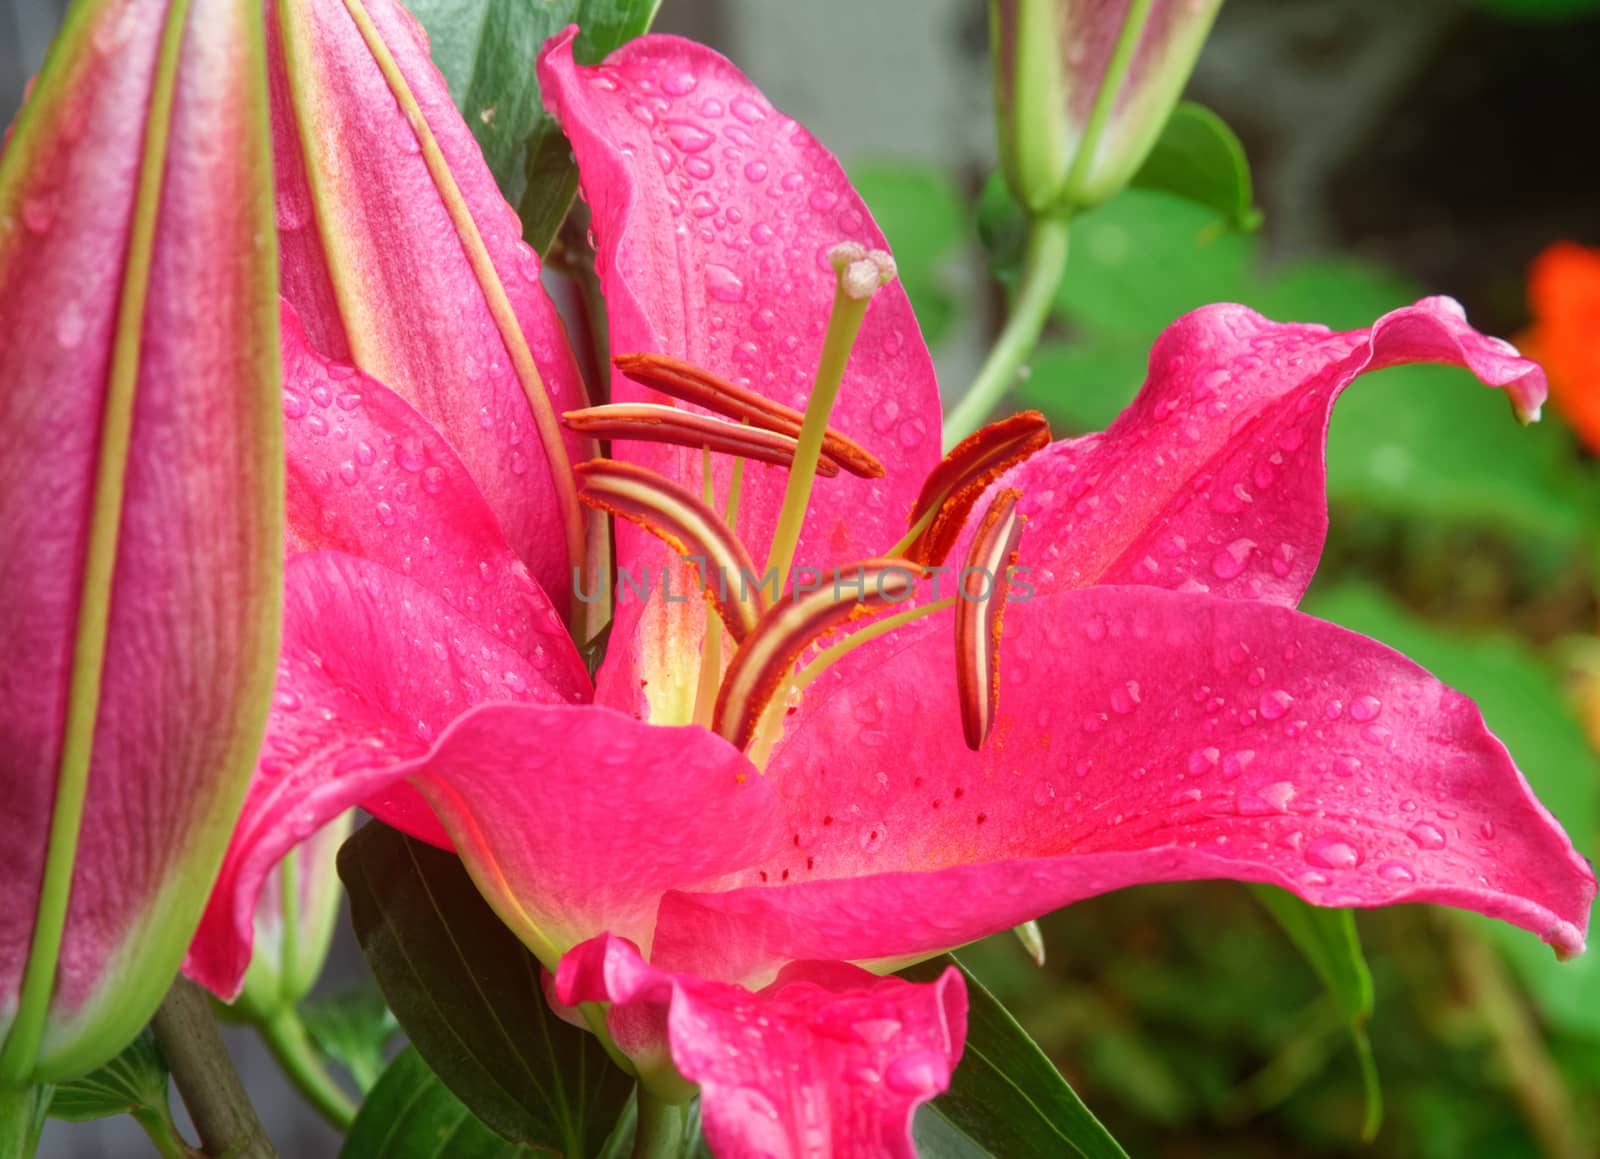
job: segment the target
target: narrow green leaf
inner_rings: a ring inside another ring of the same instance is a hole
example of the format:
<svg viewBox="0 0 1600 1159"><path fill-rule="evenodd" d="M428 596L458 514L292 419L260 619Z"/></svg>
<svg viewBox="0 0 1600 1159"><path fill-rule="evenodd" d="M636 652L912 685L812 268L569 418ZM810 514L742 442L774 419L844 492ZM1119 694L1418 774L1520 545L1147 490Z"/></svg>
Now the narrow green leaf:
<svg viewBox="0 0 1600 1159"><path fill-rule="evenodd" d="M414 1048L407 1048L391 1062L367 1097L340 1152L341 1159L496 1159L532 1154L530 1147L503 1139L477 1120L431 1070Z"/></svg>
<svg viewBox="0 0 1600 1159"><path fill-rule="evenodd" d="M1124 1151L1076 1095L1063 1076L998 1000L954 957L947 955L900 972L902 976L917 982L932 982L952 963L962 969L968 993L968 1031L963 1056L947 1092L919 1110L913 1127L922 1159L965 1159L969 1157L1059 1156L1086 1159L1128 1159Z"/></svg>
<svg viewBox="0 0 1600 1159"><path fill-rule="evenodd" d="M301 1019L310 1038L321 1053L347 1070L363 1093L370 1091L385 1069L385 1050L399 1030L398 1023L375 988L365 987L305 1002L300 1007Z"/></svg>
<svg viewBox="0 0 1600 1159"><path fill-rule="evenodd" d="M1249 888L1282 928L1326 986L1348 1027L1361 1069L1366 1099L1366 1116L1363 1126L1363 1138L1370 1141L1376 1134L1382 1119L1382 1094L1365 1026L1372 1013L1374 997L1370 971L1363 956L1353 911L1310 906L1285 890L1273 886L1253 885Z"/></svg>
<svg viewBox="0 0 1600 1159"><path fill-rule="evenodd" d="M647 31L661 0L411 0L408 6L429 33L433 60L445 77L453 99L469 125L507 202L520 207L526 240L542 254L553 239L576 194L577 175L566 140L542 104L534 62L544 42L570 24L581 25L574 53L582 64L594 64L624 42Z"/></svg>
<svg viewBox="0 0 1600 1159"><path fill-rule="evenodd" d="M614 1066L593 1036L557 1018L548 1008L541 985L539 962L496 917L456 857L372 821L355 834L340 851L339 870L349 892L356 935L387 1002L413 1045L450 1091L501 1137L575 1157L593 1155L610 1131L632 1088L632 1079Z"/></svg>
<svg viewBox="0 0 1600 1159"><path fill-rule="evenodd" d="M1237 136L1221 117L1198 103L1184 102L1177 106L1155 145L1131 183L1135 187L1170 192L1217 211L1237 230L1252 231L1259 227L1263 215L1254 207L1252 181L1246 154Z"/></svg>

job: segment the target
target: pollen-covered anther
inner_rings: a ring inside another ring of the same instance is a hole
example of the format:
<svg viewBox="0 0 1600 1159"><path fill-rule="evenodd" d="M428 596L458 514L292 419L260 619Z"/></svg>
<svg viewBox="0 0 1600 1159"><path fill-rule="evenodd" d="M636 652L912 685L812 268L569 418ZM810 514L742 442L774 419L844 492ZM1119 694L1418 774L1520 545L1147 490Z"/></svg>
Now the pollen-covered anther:
<svg viewBox="0 0 1600 1159"><path fill-rule="evenodd" d="M765 606L760 590L760 579L748 551L716 513L691 492L654 472L632 464L610 460L592 460L575 467L581 488L580 497L584 503L635 523L662 540L685 558L697 560L705 597L711 601L734 641L743 641L753 631Z"/></svg>
<svg viewBox="0 0 1600 1159"><path fill-rule="evenodd" d="M980 522L959 577L959 598L956 603L955 636L957 687L965 741L972 750L979 751L992 730L998 705L1000 649L1004 608L1011 591L1011 575L1025 519L1015 508L1021 491L1007 489L996 496Z"/></svg>
<svg viewBox="0 0 1600 1159"><path fill-rule="evenodd" d="M646 441L706 449L781 466L792 465L798 441L792 436L664 404L630 403L604 405L566 412L562 419L568 428L598 439ZM818 473L828 478L839 474L839 465L825 456L818 463Z"/></svg>
<svg viewBox="0 0 1600 1159"><path fill-rule="evenodd" d="M1037 411L1025 411L985 426L955 446L928 476L907 522L912 529L903 553L912 561L929 566L941 565L954 546L970 514L989 486L1005 471L1050 444L1051 435L1047 420Z"/></svg>
<svg viewBox="0 0 1600 1159"><path fill-rule="evenodd" d="M800 432L804 414L685 361L659 354L630 353L614 356L613 365L634 382L750 426L795 438ZM882 478L886 472L882 463L870 452L831 427L824 434L821 460L863 478ZM829 471L819 463L819 472L828 475Z"/></svg>
<svg viewBox="0 0 1600 1159"><path fill-rule="evenodd" d="M902 559L871 559L836 569L831 575L817 577L817 587L801 592L799 583L792 598L784 592L735 652L720 688L713 716L713 730L742 750L753 742L768 705L791 678L796 663L810 646L848 620L870 615L882 608L903 603L913 595L917 581L926 573Z"/></svg>

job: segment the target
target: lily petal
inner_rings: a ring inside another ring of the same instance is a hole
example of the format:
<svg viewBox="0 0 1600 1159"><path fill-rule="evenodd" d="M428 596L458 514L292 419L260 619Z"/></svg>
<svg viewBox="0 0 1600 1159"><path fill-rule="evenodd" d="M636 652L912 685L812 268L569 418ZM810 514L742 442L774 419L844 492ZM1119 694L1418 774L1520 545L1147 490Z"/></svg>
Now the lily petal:
<svg viewBox="0 0 1600 1159"><path fill-rule="evenodd" d="M802 958L893 959L954 946L1087 896L1142 882L1225 878L1276 883L1315 904L1359 907L1425 900L1475 910L1532 930L1566 955L1581 950L1595 888L1594 873L1531 791L1472 703L1383 645L1284 607L1136 587L1094 587L1012 604L1006 613L997 721L983 753L971 754L962 743L945 621L890 656L849 657L814 711L777 748L767 773L790 809L791 842L737 891L665 898L651 957L658 965L728 978L764 978L783 961Z"/></svg>
<svg viewBox="0 0 1600 1159"><path fill-rule="evenodd" d="M569 464L583 457L583 440L559 430L558 413L583 405L583 387L562 326L540 282L540 267L433 65L419 27L393 0L350 5L281 0L272 32L275 148L284 293L304 320L312 344L326 356L355 364L401 394L444 434L467 465L516 549L563 612L571 589L566 524L577 511ZM351 10L362 9L397 69L397 82L414 101L443 168L437 171Z"/></svg>
<svg viewBox="0 0 1600 1159"><path fill-rule="evenodd" d="M772 790L736 750L701 729L664 730L579 704L584 690L552 683L563 671L548 659L518 651L413 581L368 561L327 552L297 556L287 567L283 661L261 766L185 972L227 999L236 993L250 954L254 908L263 880L290 848L357 803L420 837L454 845L501 916L553 967L568 947L609 927L647 940L661 892L690 883L703 888L767 854L784 835Z"/></svg>
<svg viewBox="0 0 1600 1159"><path fill-rule="evenodd" d="M0 916L0 1083L48 1081L80 1074L116 1054L150 1017L171 982L237 814L264 720L275 650L282 544L276 289L264 49L258 7L225 1L114 3L75 4L0 161L0 531L11 548L0 571L0 634L9 662L0 678L0 799L8 857Z"/></svg>
<svg viewBox="0 0 1600 1159"><path fill-rule="evenodd" d="M484 495L448 442L408 403L381 382L350 366L324 357L310 347L295 311L285 304L282 337L289 549L293 553L332 550L374 561L413 580L506 643L531 656L541 649L558 670L548 678L565 691L588 691L588 675L550 599L512 549Z"/></svg>
<svg viewBox="0 0 1600 1159"><path fill-rule="evenodd" d="M547 655L541 668L538 653L515 648L416 583L375 563L330 551L296 556L286 566L283 646L272 712L255 777L184 970L226 1000L234 997L249 961L255 908L262 883L290 849L357 804L420 837L448 845L443 829L402 780L426 760L435 740L469 707L496 700L568 703L583 696L583 690L562 682L566 667Z"/></svg>
<svg viewBox="0 0 1600 1159"><path fill-rule="evenodd" d="M842 240L884 249L886 242L836 160L797 123L780 113L729 61L702 46L670 36L639 37L593 69L573 62L573 29L548 43L539 64L542 93L573 145L599 246L598 263L614 350L669 354L802 410L811 384L837 281L827 253ZM895 283L875 294L850 361L830 424L875 454L888 468L887 478L870 480L847 475L818 481L796 559L814 569L879 554L899 539L920 482L939 459L939 403L932 365L904 291ZM673 682L683 654L696 650L705 621L702 609L656 601L621 600L599 694L603 701L643 712L639 680L652 701ZM739 534L758 561L764 557L784 492L786 473L749 463L745 469L738 519ZM615 453L694 489L700 487L700 452L629 444ZM617 563L637 574L677 562L634 528L617 528ZM664 402L619 372L612 375L613 401ZM715 470L719 498L727 493L730 466L722 461ZM679 568L675 589L691 572Z"/></svg>
<svg viewBox="0 0 1600 1159"><path fill-rule="evenodd" d="M706 1142L720 1159L863 1159L882 1156L915 1159L910 1127L915 1108L945 1090L962 1051L966 1027L966 993L959 971L952 967L934 983L916 984L897 978L880 978L842 963L807 962L789 965L771 987L760 992L653 968L630 943L607 933L576 948L563 959L555 986L563 1003L612 1002L608 1021L621 1049L652 1064L665 1052L680 1076L699 1085Z"/></svg>
<svg viewBox="0 0 1600 1159"><path fill-rule="evenodd" d="M1106 432L1052 445L1004 475L994 489L1022 489L1020 509L1030 520L1020 559L1040 593L1094 583L1140 584L1293 605L1301 597L1320 559L1328 524L1324 451L1333 402L1361 373L1407 362L1443 362L1468 368L1487 385L1505 390L1519 418L1536 419L1547 390L1542 370L1505 343L1474 331L1453 299L1434 297L1384 315L1369 329L1335 334L1320 326L1275 323L1240 305L1207 306L1182 317L1164 332L1152 351L1147 381L1137 398Z"/></svg>

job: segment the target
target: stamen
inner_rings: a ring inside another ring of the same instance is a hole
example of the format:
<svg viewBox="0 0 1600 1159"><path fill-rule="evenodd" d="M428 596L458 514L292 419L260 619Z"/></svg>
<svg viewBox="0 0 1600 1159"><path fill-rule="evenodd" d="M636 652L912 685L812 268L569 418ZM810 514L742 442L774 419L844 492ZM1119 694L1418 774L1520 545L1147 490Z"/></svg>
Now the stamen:
<svg viewBox="0 0 1600 1159"><path fill-rule="evenodd" d="M613 364L627 377L644 386L761 429L793 437L798 436L804 417L802 413L689 363L665 355L634 353L614 356ZM879 478L885 475L884 465L866 449L833 428L826 429L823 440L823 453L829 461L862 478Z"/></svg>
<svg viewBox="0 0 1600 1159"><path fill-rule="evenodd" d="M799 444L766 562L769 569L776 569L780 593L787 588L789 573L807 509L828 420L843 379L850 353L863 322L872 292L894 278L894 261L883 251L865 251L855 242L836 246L830 256L838 275L834 300L814 380L798 437Z"/></svg>
<svg viewBox="0 0 1600 1159"><path fill-rule="evenodd" d="M982 428L954 447L930 473L908 520L911 530L888 554L899 554L927 567L941 564L953 548L970 513L985 491L1003 472L1047 446L1052 439L1047 421L1039 411L1020 412Z"/></svg>
<svg viewBox="0 0 1600 1159"><path fill-rule="evenodd" d="M599 439L634 440L703 448L709 451L736 455L781 466L792 464L798 442L790 435L696 413L667 404L607 404L563 413L563 422L571 429ZM840 465L825 457L818 464L818 472L827 477L837 476Z"/></svg>
<svg viewBox="0 0 1600 1159"><path fill-rule="evenodd" d="M969 748L979 752L993 727L999 694L999 656L1004 608L1010 587L1009 569L1015 560L1025 518L1015 510L1021 491L1005 490L996 497L980 523L958 581L961 595L955 621L957 684L964 734Z"/></svg>
<svg viewBox="0 0 1600 1159"><path fill-rule="evenodd" d="M909 624L950 608L957 603L958 597L951 597L929 604L916 606L905 611L881 618L853 632L845 639L820 652L791 682L791 691L797 693L802 691L817 679L830 667L859 647Z"/></svg>
<svg viewBox="0 0 1600 1159"><path fill-rule="evenodd" d="M609 460L593 460L576 467L582 490L580 498L590 506L630 520L661 539L684 557L698 557L704 565L700 576L706 597L712 602L727 629L736 641L743 641L755 627L765 606L760 593L760 581L748 551L710 507L679 485L651 471L632 464Z"/></svg>
<svg viewBox="0 0 1600 1159"><path fill-rule="evenodd" d="M826 585L791 599L782 599L767 612L732 657L713 714L713 730L742 750L752 742L768 704L790 679L795 662L810 645L846 621L871 614L874 608L902 602L912 596L921 571L901 559L874 559L836 570ZM848 588L856 592L854 600L841 597Z"/></svg>

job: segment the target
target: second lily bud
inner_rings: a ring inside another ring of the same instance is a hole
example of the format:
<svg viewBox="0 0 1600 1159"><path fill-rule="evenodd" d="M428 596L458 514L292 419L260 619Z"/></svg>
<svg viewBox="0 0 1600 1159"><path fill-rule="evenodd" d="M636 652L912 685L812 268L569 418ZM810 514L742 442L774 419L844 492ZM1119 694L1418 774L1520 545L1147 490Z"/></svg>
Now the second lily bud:
<svg viewBox="0 0 1600 1159"><path fill-rule="evenodd" d="M1086 209L1106 199L1129 182L1155 143L1189 77L1222 0L990 0L990 34L1001 163L1013 195L1035 214Z"/></svg>

